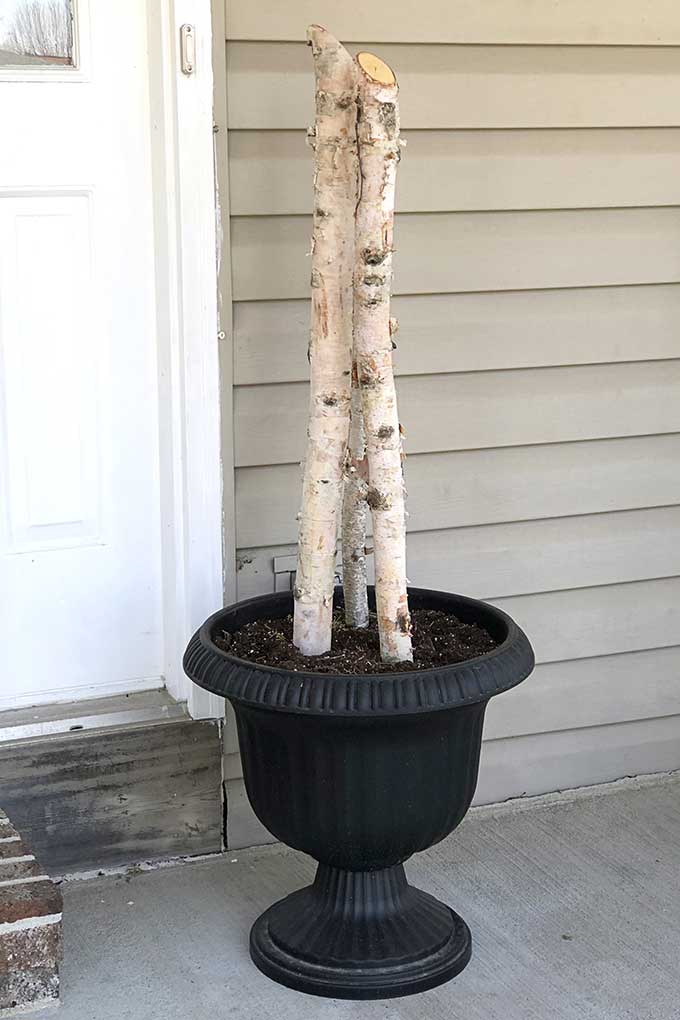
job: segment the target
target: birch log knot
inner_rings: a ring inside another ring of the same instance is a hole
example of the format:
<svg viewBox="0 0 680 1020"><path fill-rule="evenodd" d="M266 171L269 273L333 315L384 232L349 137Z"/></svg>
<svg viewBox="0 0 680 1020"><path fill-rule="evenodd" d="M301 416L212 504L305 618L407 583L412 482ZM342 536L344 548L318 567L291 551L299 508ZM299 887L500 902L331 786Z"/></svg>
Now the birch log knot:
<svg viewBox="0 0 680 1020"><path fill-rule="evenodd" d="M387 249L376 249L378 250L367 248L362 253L362 259L367 265L374 266L382 264L391 252Z"/></svg>

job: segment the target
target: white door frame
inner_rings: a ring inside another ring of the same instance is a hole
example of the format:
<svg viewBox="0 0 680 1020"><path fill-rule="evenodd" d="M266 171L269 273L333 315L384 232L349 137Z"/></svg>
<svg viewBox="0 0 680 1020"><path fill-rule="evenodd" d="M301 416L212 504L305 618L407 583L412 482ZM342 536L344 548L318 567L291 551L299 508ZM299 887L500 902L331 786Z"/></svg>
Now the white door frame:
<svg viewBox="0 0 680 1020"><path fill-rule="evenodd" d="M219 321L217 293L217 237L213 143L213 94L211 9L210 0L148 0L151 118L156 254L160 424L164 658L166 684L173 697L186 701L194 718L218 717L224 714L224 701L192 685L182 672L182 657L187 640L204 619L223 604L224 592L233 590L233 557L224 576L222 470L230 480L234 465L222 461L220 433ZM187 76L180 71L179 29L185 22L195 27L196 58L194 72Z"/></svg>

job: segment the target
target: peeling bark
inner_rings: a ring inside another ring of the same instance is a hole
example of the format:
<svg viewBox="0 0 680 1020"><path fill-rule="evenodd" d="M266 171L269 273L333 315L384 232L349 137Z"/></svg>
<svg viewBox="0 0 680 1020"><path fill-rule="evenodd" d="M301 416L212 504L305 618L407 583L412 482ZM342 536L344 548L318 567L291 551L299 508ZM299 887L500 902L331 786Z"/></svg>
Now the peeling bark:
<svg viewBox="0 0 680 1020"><path fill-rule="evenodd" d="M412 660L411 631L407 594L404 490L401 441L392 364L392 332L396 326L390 321L390 297L392 271L394 200L397 163L400 159L398 93L396 79L390 68L374 55L362 53L357 56L359 86L358 129L360 181L360 196L356 215L354 293L354 346L361 392L370 484L366 498L372 513L376 580L376 598L381 656L387 662Z"/></svg>
<svg viewBox="0 0 680 1020"><path fill-rule="evenodd" d="M357 79L355 63L341 44L320 26L308 28L308 40L312 48L316 81L316 120L309 136L315 155L311 285L312 307L309 353L310 363L310 403L307 452L304 467L294 611L294 643L304 655L320 655L331 648L332 605L338 528L342 502L346 450L349 430L352 348L352 292L354 220L357 201L358 173L356 129L357 109Z"/></svg>

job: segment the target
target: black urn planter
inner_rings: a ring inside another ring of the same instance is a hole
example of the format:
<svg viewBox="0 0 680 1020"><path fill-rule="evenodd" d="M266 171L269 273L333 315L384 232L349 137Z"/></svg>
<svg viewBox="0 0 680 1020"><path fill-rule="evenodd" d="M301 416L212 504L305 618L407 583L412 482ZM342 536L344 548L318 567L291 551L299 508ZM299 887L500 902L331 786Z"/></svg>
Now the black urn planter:
<svg viewBox="0 0 680 1020"><path fill-rule="evenodd" d="M402 862L446 837L461 822L472 800L477 780L484 713L489 698L520 683L535 665L532 649L524 633L504 612L482 602L447 593L410 588L410 607L437 609L480 624L500 643L493 651L469 661L435 669L366 676L332 676L272 668L238 659L219 649L211 639L216 630L233 631L254 619L283 617L292 611L292 593L285 592L247 600L213 614L193 637L184 656L184 670L195 683L230 700L235 708L247 795L259 819L281 841L314 857L320 863L313 883L271 906L253 925L250 941L251 958L265 974L284 985L310 993L352 999L370 999L412 994L435 986L460 973L471 957L471 935L466 923L448 906L408 883Z"/></svg>

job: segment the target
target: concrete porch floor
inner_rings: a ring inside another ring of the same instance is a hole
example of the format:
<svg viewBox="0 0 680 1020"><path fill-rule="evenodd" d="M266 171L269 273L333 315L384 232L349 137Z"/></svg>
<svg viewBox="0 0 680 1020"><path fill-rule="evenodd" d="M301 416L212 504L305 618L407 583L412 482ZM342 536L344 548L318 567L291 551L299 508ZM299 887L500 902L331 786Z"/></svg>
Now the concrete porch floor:
<svg viewBox="0 0 680 1020"><path fill-rule="evenodd" d="M66 944L59 1020L162 1020L343 1020L347 1018L394 1020L453 1018L480 1020L680 1020L680 775L647 778L472 811L456 834L406 865L410 880L456 907L473 931L473 960L455 981L415 997L362 1003L323 999L296 993L273 983L251 966L247 946L249 926L265 906L313 878L313 862L277 845L150 871L64 884Z"/></svg>

